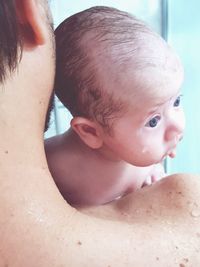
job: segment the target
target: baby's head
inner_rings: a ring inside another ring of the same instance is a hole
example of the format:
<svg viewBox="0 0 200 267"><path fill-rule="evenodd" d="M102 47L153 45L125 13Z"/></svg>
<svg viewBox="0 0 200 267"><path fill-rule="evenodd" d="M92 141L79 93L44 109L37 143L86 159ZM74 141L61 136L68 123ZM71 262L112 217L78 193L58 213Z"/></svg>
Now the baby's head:
<svg viewBox="0 0 200 267"><path fill-rule="evenodd" d="M109 158L115 160L121 159L138 166L146 166L160 161L167 155L174 156L176 145L181 138L184 126L184 115L179 105L180 88L183 77L183 70L179 59L163 39L142 22L131 15L113 8L105 7L94 7L74 15L66 20L56 29L57 63L55 90L57 95L63 104L67 107L74 117L71 123L72 127L84 142L92 148L98 149Z"/></svg>

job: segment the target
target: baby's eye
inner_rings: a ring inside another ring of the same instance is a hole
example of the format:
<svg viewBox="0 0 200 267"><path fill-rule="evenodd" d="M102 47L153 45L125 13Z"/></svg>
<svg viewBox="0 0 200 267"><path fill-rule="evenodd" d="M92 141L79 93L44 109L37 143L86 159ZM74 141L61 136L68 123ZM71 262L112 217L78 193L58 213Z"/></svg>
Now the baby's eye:
<svg viewBox="0 0 200 267"><path fill-rule="evenodd" d="M173 105L175 107L179 107L180 106L181 96L178 96L175 101Z"/></svg>
<svg viewBox="0 0 200 267"><path fill-rule="evenodd" d="M158 114L157 116L154 117L150 120L149 120L145 126L147 127L151 127L152 128L156 127L161 118Z"/></svg>

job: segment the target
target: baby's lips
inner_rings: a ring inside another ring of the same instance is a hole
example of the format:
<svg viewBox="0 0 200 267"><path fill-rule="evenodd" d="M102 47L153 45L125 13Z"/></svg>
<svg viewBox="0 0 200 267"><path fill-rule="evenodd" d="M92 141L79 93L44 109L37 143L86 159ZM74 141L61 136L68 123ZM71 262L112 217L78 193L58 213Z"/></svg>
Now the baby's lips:
<svg viewBox="0 0 200 267"><path fill-rule="evenodd" d="M176 147L168 153L168 156L171 158L175 158L176 156ZM183 138L183 136L180 136L178 140L177 138L177 143L176 144L182 140Z"/></svg>
<svg viewBox="0 0 200 267"><path fill-rule="evenodd" d="M171 151L168 155L170 158L175 158L176 156L176 149L175 149Z"/></svg>

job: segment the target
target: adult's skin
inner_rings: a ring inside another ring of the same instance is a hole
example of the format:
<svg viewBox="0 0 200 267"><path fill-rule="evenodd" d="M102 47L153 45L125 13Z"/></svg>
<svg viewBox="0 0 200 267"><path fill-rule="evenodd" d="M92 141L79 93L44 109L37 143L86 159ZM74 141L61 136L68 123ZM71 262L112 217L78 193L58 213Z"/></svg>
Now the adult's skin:
<svg viewBox="0 0 200 267"><path fill-rule="evenodd" d="M20 23L19 28L23 43L23 53L17 69L0 84L0 127L1 131L0 148L0 266L19 267L46 267L71 266L69 267L90 266L100 267L105 266L125 267L141 266L200 266L200 177L191 175L180 175L168 177L155 185L141 190L109 205L96 208L79 211L69 206L62 198L53 181L48 169L43 146L43 134L46 112L53 85L54 69L53 44L49 28L47 27L45 11L40 0L13 0L16 6ZM6 5L11 1L5 0L0 0ZM2 42L0 47L2 51Z"/></svg>

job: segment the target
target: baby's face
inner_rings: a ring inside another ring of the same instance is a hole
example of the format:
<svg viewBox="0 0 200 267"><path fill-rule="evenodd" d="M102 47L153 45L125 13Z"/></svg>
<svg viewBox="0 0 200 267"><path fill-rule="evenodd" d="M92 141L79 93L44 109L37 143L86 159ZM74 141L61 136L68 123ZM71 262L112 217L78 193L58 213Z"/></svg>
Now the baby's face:
<svg viewBox="0 0 200 267"><path fill-rule="evenodd" d="M181 65L175 61L174 64L177 63L176 67L172 69L162 68L148 68L134 77L134 84L137 79L138 90L132 95L127 95L128 111L124 116L119 119L117 119L113 125L113 135L111 136L105 135L104 144L104 149L113 160L123 160L137 166L146 166L160 162L168 156L175 157L176 153L176 147L178 143L182 138L185 125L185 119L183 110L181 104L181 94L180 90L183 78L183 71ZM125 85L130 88L133 84L131 77L127 77L128 81Z"/></svg>

